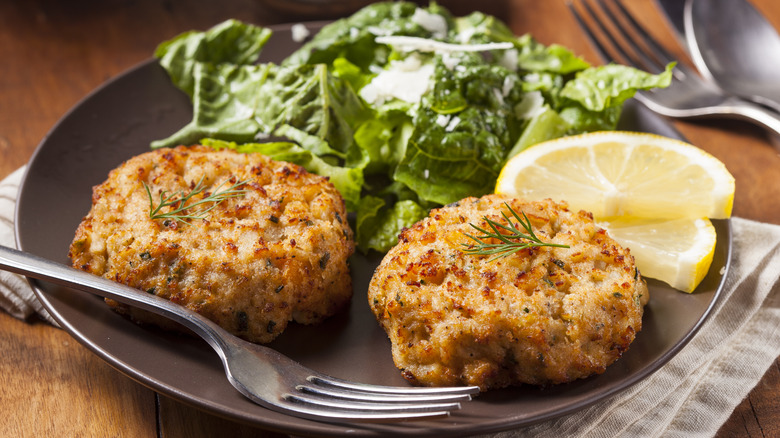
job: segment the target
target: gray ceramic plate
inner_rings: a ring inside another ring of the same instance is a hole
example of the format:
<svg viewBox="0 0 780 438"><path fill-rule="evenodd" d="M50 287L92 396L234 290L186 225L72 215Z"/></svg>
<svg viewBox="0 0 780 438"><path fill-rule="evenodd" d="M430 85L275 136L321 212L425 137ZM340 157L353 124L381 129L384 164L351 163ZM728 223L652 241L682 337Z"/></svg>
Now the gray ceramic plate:
<svg viewBox="0 0 780 438"><path fill-rule="evenodd" d="M99 298L36 282L37 293L45 306L70 334L114 367L152 389L212 413L265 428L302 435L355 435L362 436L396 434L417 436L466 435L514 428L571 413L620 391L650 375L670 359L688 342L709 314L718 297L729 264L731 236L729 221L715 221L719 241L711 270L695 294L683 294L651 281L651 299L644 316L644 327L626 354L603 374L585 380L544 389L525 387L489 392L464 405L463 409L445 420L395 425L328 424L294 418L264 409L245 399L228 383L217 355L203 341L139 326L110 311ZM35 152L24 179L17 210L17 237L22 249L67 264L67 248L81 219L91 207L91 187L104 181L109 171L131 156L148 151L149 141L167 136L191 119L191 107L186 97L171 85L167 75L154 61L149 61L107 83L82 101L57 124ZM389 342L371 315L365 297L366 287L378 259L355 256L352 264L355 296L351 308L318 327L292 326L272 346L312 368L341 378L372 383L406 385L391 361ZM631 102L624 113L622 128L680 137L666 122ZM278 27L264 54L264 60L278 61L295 48L288 27Z"/></svg>

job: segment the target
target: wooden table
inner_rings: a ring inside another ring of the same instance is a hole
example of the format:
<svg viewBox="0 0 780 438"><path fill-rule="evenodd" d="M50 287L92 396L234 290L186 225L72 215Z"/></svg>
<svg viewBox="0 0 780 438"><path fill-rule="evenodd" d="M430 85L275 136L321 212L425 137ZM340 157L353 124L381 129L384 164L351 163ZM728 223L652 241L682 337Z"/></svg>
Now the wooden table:
<svg viewBox="0 0 780 438"><path fill-rule="evenodd" d="M184 2L165 0L84 0L63 2L52 0L0 1L0 179L25 163L48 131L65 112L96 87L134 65L149 58L158 43L188 29L203 29L231 17L259 24L269 24L298 21L304 18L287 16L251 0L191 0ZM127 437L274 436L278 434L247 427L194 409L153 392L113 369L61 330L40 322L23 322L0 312L0 436L120 436ZM734 215L780 225L780 157L766 133L746 123L723 120L704 123L674 123L689 140L723 160L738 180ZM484 11L503 18L517 34L530 32L544 43L561 43L595 63L599 61L572 19L564 0L507 0L480 3ZM746 400L741 403L719 432L719 436L780 436L780 361L776 361ZM652 0L634 0L629 4L670 46L674 44ZM769 0L754 1L780 28L780 3ZM470 11L472 1L438 1L460 16Z"/></svg>

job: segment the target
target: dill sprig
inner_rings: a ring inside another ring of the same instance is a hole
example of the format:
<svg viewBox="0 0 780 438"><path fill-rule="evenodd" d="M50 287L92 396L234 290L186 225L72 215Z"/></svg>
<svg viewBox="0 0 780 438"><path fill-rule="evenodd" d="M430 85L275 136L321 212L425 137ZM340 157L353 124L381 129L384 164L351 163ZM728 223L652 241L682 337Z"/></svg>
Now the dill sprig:
<svg viewBox="0 0 780 438"><path fill-rule="evenodd" d="M202 219L221 202L227 199L243 196L247 191L238 188L249 181L239 181L220 191L227 181L223 181L214 191L201 199L188 204L196 196L205 190L203 183L205 177L201 177L195 187L187 193L180 191L169 195L167 191L162 191L159 196L159 204L155 207L153 196L149 187L145 182L143 184L148 196L150 208L149 215L150 219L170 219L182 223L189 224L188 220ZM164 207L172 207L168 212L161 212Z"/></svg>
<svg viewBox="0 0 780 438"><path fill-rule="evenodd" d="M504 204L516 220L525 231L521 231L505 212L500 212L507 223L507 226L492 220L486 216L482 218L487 222L492 232L471 223L468 224L482 234L476 236L466 233L462 233L477 243L463 243L465 253L475 255L494 255L489 261L508 256L526 248L546 246L568 248L568 245L548 243L541 241L534 232L527 216L522 212L522 219L518 214L506 201ZM497 239L500 243L489 243L489 239Z"/></svg>

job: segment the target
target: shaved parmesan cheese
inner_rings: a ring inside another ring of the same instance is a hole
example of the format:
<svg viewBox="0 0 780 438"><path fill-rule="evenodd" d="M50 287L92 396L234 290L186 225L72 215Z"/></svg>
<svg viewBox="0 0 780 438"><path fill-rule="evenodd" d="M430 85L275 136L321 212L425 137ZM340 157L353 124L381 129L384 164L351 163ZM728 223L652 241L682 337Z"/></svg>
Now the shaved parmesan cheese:
<svg viewBox="0 0 780 438"><path fill-rule="evenodd" d="M442 38L446 37L448 28L446 21L442 15L431 13L418 7L411 18L411 21L418 24L429 32L431 32L434 38Z"/></svg>
<svg viewBox="0 0 780 438"><path fill-rule="evenodd" d="M298 43L302 42L310 35L310 31L306 27L304 24L299 23L291 26L291 32L293 41Z"/></svg>
<svg viewBox="0 0 780 438"><path fill-rule="evenodd" d="M516 83L516 77L514 76L507 76L504 80L502 88L502 96L504 97L508 96L511 91L515 85Z"/></svg>
<svg viewBox="0 0 780 438"><path fill-rule="evenodd" d="M533 91L526 94L521 102L514 107L516 117L520 119L529 119L534 117L544 111L544 98L541 92L537 91Z"/></svg>
<svg viewBox="0 0 780 438"><path fill-rule="evenodd" d="M523 78L524 81L530 83L538 83L542 80L538 73L531 73L526 75Z"/></svg>
<svg viewBox="0 0 780 438"><path fill-rule="evenodd" d="M470 41L476 30L476 28L470 27L472 28L467 28L461 31L456 35L455 39L462 44L466 44Z"/></svg>
<svg viewBox="0 0 780 438"><path fill-rule="evenodd" d="M450 132L454 130L460 122L461 120L458 116L454 116L450 122L445 128L445 132Z"/></svg>
<svg viewBox="0 0 780 438"><path fill-rule="evenodd" d="M496 100L500 105L504 105L505 101L504 100L504 95L503 95L501 90L494 88L492 90L494 96Z"/></svg>
<svg viewBox="0 0 780 438"><path fill-rule="evenodd" d="M392 35L392 30L388 29L385 29L378 26L369 26L365 28L368 32L374 35L379 36Z"/></svg>
<svg viewBox="0 0 780 438"><path fill-rule="evenodd" d="M506 51L499 57L498 61L499 65L504 67L511 71L515 71L518 69L519 57L518 51L514 48Z"/></svg>
<svg viewBox="0 0 780 438"><path fill-rule="evenodd" d="M451 70L459 64L460 60L451 54L449 53L444 53L441 58L442 62L447 69Z"/></svg>
<svg viewBox="0 0 780 438"><path fill-rule="evenodd" d="M380 36L375 39L376 43L390 45L401 51L409 51L432 52L442 53L465 52L476 52L494 50L504 50L511 49L515 46L510 42L477 44L452 44L430 39L406 36Z"/></svg>
<svg viewBox="0 0 780 438"><path fill-rule="evenodd" d="M399 99L409 103L418 103L422 96L431 88L431 78L434 72L434 66L429 63L423 64L417 56L413 55L403 60L391 62L388 69L380 72L366 85L361 89L359 94L367 103L379 105L391 99Z"/></svg>

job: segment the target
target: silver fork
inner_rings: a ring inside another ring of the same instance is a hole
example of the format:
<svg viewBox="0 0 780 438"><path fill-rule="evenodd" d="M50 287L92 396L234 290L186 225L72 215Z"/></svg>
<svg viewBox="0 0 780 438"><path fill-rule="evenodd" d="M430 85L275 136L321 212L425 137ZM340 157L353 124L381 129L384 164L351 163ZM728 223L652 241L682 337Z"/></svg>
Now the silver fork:
<svg viewBox="0 0 780 438"><path fill-rule="evenodd" d="M480 391L478 387L456 387L434 388L380 386L350 382L330 377L313 371L270 348L247 342L234 336L204 317L186 308L152 294L11 248L0 246L0 269L87 292L146 310L171 319L190 329L207 341L220 356L230 383L240 392L259 405L294 416L330 422L358 421L363 422L384 422L412 419L427 419L447 416L453 410L460 408L460 402L469 400Z"/></svg>
<svg viewBox="0 0 780 438"><path fill-rule="evenodd" d="M667 64L675 61L668 51L659 44L619 1L587 0L573 0L567 3L575 18L603 60L631 66L653 73L661 73ZM673 71L673 78L669 87L637 92L635 97L653 111L665 116L675 118L687 118L730 117L755 122L780 136L780 116L760 106L742 99L726 95L714 85L703 80L695 71L678 62Z"/></svg>

